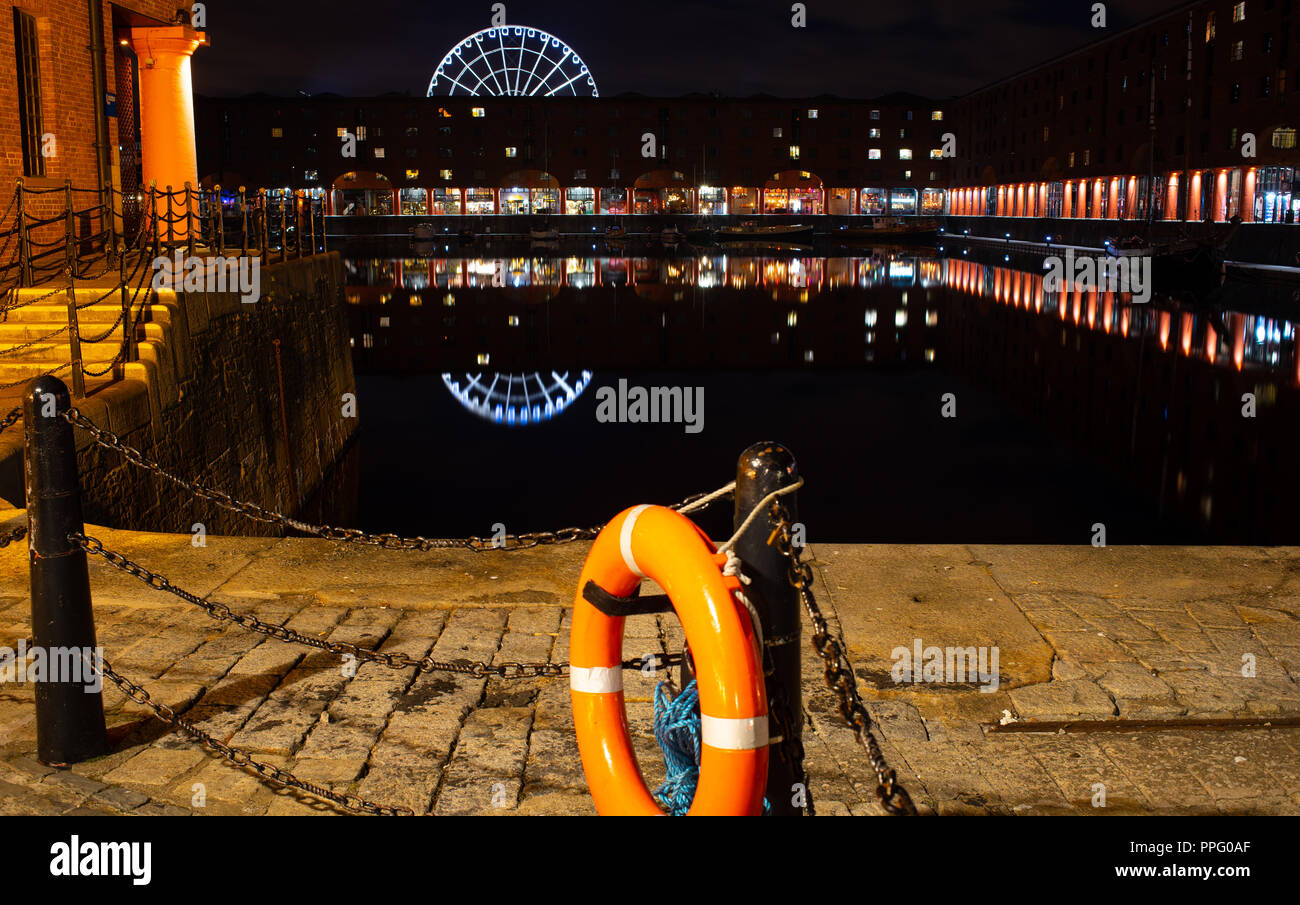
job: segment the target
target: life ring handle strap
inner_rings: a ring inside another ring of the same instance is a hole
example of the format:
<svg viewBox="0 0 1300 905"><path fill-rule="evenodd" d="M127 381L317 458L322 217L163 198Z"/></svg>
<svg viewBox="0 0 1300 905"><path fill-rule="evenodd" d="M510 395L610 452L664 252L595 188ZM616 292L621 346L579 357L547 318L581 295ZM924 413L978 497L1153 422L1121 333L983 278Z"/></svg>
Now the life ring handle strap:
<svg viewBox="0 0 1300 905"><path fill-rule="evenodd" d="M638 615L646 615L673 612L672 602L667 595L653 595L645 597L639 597L639 586L632 595L625 597L616 596L602 588L593 581L588 580L582 589L582 596L598 610L605 615L611 617L624 617Z"/></svg>

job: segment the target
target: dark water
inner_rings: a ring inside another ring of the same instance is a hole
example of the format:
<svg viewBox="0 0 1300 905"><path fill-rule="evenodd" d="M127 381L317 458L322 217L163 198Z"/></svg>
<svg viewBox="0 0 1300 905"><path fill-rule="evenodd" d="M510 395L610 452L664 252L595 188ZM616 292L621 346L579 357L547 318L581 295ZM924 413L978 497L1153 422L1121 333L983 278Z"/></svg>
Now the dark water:
<svg viewBox="0 0 1300 905"><path fill-rule="evenodd" d="M947 258L935 253L743 249L737 254L614 254L582 248L562 257L527 248L492 257L350 258L349 308L360 399L357 520L362 528L430 535L490 534L495 522L512 532L596 524L635 502L670 502L727 482L741 450L755 441L777 439L794 450L807 481L799 503L812 541L1088 543L1100 522L1110 543L1300 543L1296 324L1279 313L1296 310L1289 291L1231 284L1200 298L1158 296L1145 305L1108 293L1043 293L1040 260ZM704 398L699 432L682 423L603 423L598 417L599 394L624 379L630 387L678 387ZM704 522L717 535L725 532L728 514ZM1243 395L1255 398L1255 418L1242 417Z"/></svg>

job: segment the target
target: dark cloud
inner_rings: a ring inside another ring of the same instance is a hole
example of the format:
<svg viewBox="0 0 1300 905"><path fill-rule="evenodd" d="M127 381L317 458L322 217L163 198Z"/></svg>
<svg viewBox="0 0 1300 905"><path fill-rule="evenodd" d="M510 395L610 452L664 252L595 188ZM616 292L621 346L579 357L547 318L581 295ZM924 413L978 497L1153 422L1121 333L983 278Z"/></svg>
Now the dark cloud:
<svg viewBox="0 0 1300 905"><path fill-rule="evenodd" d="M808 27L791 27L791 2L725 0L700 4L666 0L638 4L618 0L507 0L508 21L549 30L583 55L605 96L625 91L671 95L700 91L745 94L872 96L899 90L935 96L957 95L1101 37L1090 25L1092 2L1039 0L911 0L889 3L843 0L806 0ZM207 4L211 47L199 52L193 65L196 90L206 94L328 92L359 95L401 91L422 95L437 62L458 39L488 24L492 3L424 3L411 0L318 0L305 4L220 0ZM1107 5L1111 32L1175 6L1168 0L1128 0Z"/></svg>

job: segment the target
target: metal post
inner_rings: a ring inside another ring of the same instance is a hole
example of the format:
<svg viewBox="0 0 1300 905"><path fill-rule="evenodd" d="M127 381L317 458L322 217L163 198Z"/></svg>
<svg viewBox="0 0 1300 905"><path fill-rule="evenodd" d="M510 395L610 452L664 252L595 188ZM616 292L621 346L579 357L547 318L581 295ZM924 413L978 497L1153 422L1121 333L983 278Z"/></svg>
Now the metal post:
<svg viewBox="0 0 1300 905"><path fill-rule="evenodd" d="M258 189L259 199L259 220L260 242L259 254L263 265L269 264L268 241L267 204L267 198L266 189Z"/></svg>
<svg viewBox="0 0 1300 905"><path fill-rule="evenodd" d="M307 195L308 215L308 219L310 234L311 249L310 254L314 256L318 252L316 237L316 205L314 197L310 194Z"/></svg>
<svg viewBox="0 0 1300 905"><path fill-rule="evenodd" d="M195 252L195 240L194 236L195 218L193 203L195 193L190 182L184 183L187 253L188 255L193 256Z"/></svg>
<svg viewBox="0 0 1300 905"><path fill-rule="evenodd" d="M302 196L301 191L295 191L294 196L295 218L294 218L296 238L296 257L300 260L303 256L303 249Z"/></svg>
<svg viewBox="0 0 1300 905"><path fill-rule="evenodd" d="M68 535L84 531L73 426L60 416L71 406L67 387L58 378L46 375L31 383L24 396L30 579L34 645L45 652L47 665L58 652L60 664L69 664L72 652L95 652L96 644L86 554ZM101 693L90 682L89 666L99 667L97 658L88 664L76 655L82 677L45 675L35 685L38 759L50 765L61 765L83 761L109 752Z"/></svg>
<svg viewBox="0 0 1300 905"><path fill-rule="evenodd" d="M167 204L167 227L166 225L169 249L173 247L175 243L174 224L175 217L173 210L174 191L170 184L166 186Z"/></svg>
<svg viewBox="0 0 1300 905"><path fill-rule="evenodd" d="M239 188L239 201L241 217L241 255L247 257L249 252L248 235L248 217L246 193L246 189L242 184Z"/></svg>
<svg viewBox="0 0 1300 905"><path fill-rule="evenodd" d="M30 251L27 234L25 204L24 181L21 177L16 180L16 199L19 273L19 285L24 287L31 286L30 259Z"/></svg>
<svg viewBox="0 0 1300 905"><path fill-rule="evenodd" d="M287 214L286 207L286 200L282 195L279 206L280 212L280 219L279 258L281 264L286 260L287 226L286 218Z"/></svg>
<svg viewBox="0 0 1300 905"><path fill-rule="evenodd" d="M75 286L75 263L69 265L67 271L69 282L66 293L68 320L68 330L71 370L72 386L76 399L85 398L85 375L82 354Z"/></svg>
<svg viewBox="0 0 1300 905"><path fill-rule="evenodd" d="M75 237L74 203L71 179L65 179L65 266L75 271L77 256Z"/></svg>
<svg viewBox="0 0 1300 905"><path fill-rule="evenodd" d="M131 311L131 298L128 288L128 282L124 243L119 249L119 276L123 325L123 336L119 363L114 368L115 379L125 379L126 369L126 364L131 361L133 333L133 328L130 315Z"/></svg>
<svg viewBox="0 0 1300 905"><path fill-rule="evenodd" d="M766 512L754 520L736 544L735 551L744 564L744 573L752 579L746 593L760 615L769 668L764 671L770 712L776 701L784 708L785 751L795 751L794 741L802 737L802 714L800 646L801 632L800 599L788 576L788 562L776 546L766 543L774 528ZM798 468L792 452L776 442L762 442L749 447L738 460L734 526L736 530L765 496L798 481ZM796 766L778 755L775 741L770 749L766 794L775 816L798 816L801 810L793 805L794 785L804 781L803 775L796 775ZM790 493L780 498L793 523L798 521L796 494Z"/></svg>
<svg viewBox="0 0 1300 905"><path fill-rule="evenodd" d="M224 214L221 197L221 187L218 182L214 187L209 203L212 207L213 211L215 241L218 255L225 257L224 226Z"/></svg>

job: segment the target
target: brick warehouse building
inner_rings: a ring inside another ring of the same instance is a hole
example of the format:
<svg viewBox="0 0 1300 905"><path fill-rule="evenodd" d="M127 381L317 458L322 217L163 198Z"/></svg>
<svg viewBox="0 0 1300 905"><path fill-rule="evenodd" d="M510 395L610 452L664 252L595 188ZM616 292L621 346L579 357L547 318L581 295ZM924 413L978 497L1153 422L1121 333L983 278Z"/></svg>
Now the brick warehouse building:
<svg viewBox="0 0 1300 905"><path fill-rule="evenodd" d="M99 191L107 185L126 194L126 209L116 200L117 219L139 217L138 196L151 179L180 188L187 181L198 183L194 158L192 89L189 72L189 56L207 41L203 33L189 26L190 11L173 0L26 0L3 4L9 11L0 30L0 189L0 210L7 208L20 178L25 188L24 210L38 219L63 211L65 182L76 188L75 205L79 212L99 202ZM84 236L101 230L97 215L78 217L77 229ZM63 224L51 224L36 233L63 231ZM12 212L0 224L0 231L12 227Z"/></svg>
<svg viewBox="0 0 1300 905"><path fill-rule="evenodd" d="M925 98L901 94L873 99L686 96L666 99L627 94L608 98L417 97L396 94L371 98L254 96L230 99L198 98L200 167L206 183L326 190L336 213L364 209L367 213L442 214L550 213L587 214L666 213L942 213L948 174L938 148L945 124L943 107ZM342 156L346 136L356 137L356 157ZM655 136L654 156L643 156L647 133Z"/></svg>
<svg viewBox="0 0 1300 905"><path fill-rule="evenodd" d="M1300 118L1300 23L1293 0L1207 0L1187 4L1046 63L996 82L954 102L951 119L959 144L953 173L952 214L977 216L1095 218L1146 218L1148 197L1152 198L1152 219L1222 221L1238 214L1246 221L1288 222L1300 209L1296 136ZM1243 157L1243 140L1250 132L1256 140L1256 157Z"/></svg>

